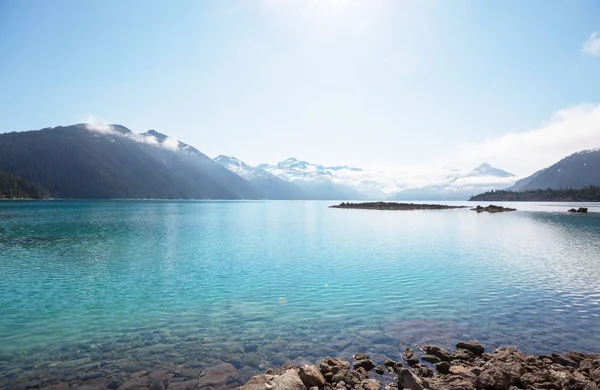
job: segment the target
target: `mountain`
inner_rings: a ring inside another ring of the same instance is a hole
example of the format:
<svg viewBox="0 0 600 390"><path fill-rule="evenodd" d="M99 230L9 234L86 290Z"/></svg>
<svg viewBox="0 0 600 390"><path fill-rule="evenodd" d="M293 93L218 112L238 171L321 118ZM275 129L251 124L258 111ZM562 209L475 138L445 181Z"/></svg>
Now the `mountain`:
<svg viewBox="0 0 600 390"><path fill-rule="evenodd" d="M311 199L310 195L294 184L284 180L262 169L253 167L234 157L219 155L214 160L229 170L249 181L259 189L266 199L279 200L292 200Z"/></svg>
<svg viewBox="0 0 600 390"><path fill-rule="evenodd" d="M216 160L235 173L250 180L257 175L271 175L294 185L302 190L309 199L338 199L342 200L377 199L408 200L466 200L474 194L494 189L504 188L515 183L516 178L513 174L484 163L472 170L465 172L455 169L445 168L437 170L420 171L409 167L404 170L376 169L365 169L343 165L329 166L312 163L294 158L289 158L276 164L261 164L254 167L232 157L219 156Z"/></svg>
<svg viewBox="0 0 600 390"><path fill-rule="evenodd" d="M0 171L0 199L11 199L28 198L35 199L48 198L51 196L49 192L35 184L26 181L12 174L6 172Z"/></svg>
<svg viewBox="0 0 600 390"><path fill-rule="evenodd" d="M562 189L569 188L578 189L590 186L596 186L600 185L600 149L586 150L571 155L561 160L555 164L549 167L536 172L532 175L516 182L509 190L516 191L520 191L551 188L556 189Z"/></svg>
<svg viewBox="0 0 600 390"><path fill-rule="evenodd" d="M310 199L328 199L343 200L364 199L369 197L362 186L355 186L354 183L346 178L346 173L351 172L355 174L363 171L359 168L353 168L345 166L335 166L329 167L311 163L293 158L289 158L274 165L266 164L260 164L255 168L263 170L285 181L292 183L305 192Z"/></svg>
<svg viewBox="0 0 600 390"><path fill-rule="evenodd" d="M410 187L398 192L391 194L389 198L395 200L466 200L475 194L500 188L503 188L514 183L516 179L515 175L500 169L494 167L487 163L483 163L471 171L467 172L463 172L456 170L452 170L444 177L425 185Z"/></svg>
<svg viewBox="0 0 600 390"><path fill-rule="evenodd" d="M169 199L252 199L263 197L260 191L251 183L226 169L194 148L154 131L141 134L135 134L122 125L109 125L95 126L80 124L31 131L0 134L0 169L47 188L55 197L68 198L146 198Z"/></svg>

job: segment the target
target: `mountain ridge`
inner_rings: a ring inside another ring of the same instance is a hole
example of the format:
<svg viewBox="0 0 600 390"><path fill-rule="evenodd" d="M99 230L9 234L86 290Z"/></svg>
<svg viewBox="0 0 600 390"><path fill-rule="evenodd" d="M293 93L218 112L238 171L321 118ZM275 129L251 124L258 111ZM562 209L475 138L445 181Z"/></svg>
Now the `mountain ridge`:
<svg viewBox="0 0 600 390"><path fill-rule="evenodd" d="M600 148L584 150L569 155L550 166L542 169L529 176L517 181L514 185L508 188L508 190L515 191L521 191L551 188L556 189L568 189L566 188L579 189L589 186L600 185Z"/></svg>

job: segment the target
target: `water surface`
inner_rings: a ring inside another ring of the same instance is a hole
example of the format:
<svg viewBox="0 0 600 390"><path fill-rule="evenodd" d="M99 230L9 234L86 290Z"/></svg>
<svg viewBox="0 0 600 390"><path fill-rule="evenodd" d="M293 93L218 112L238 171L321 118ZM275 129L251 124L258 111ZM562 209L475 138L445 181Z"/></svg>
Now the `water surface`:
<svg viewBox="0 0 600 390"><path fill-rule="evenodd" d="M58 201L52 202L0 202L0 385L10 383L27 373L52 367L66 370L91 361L115 362L124 358L134 359L140 367L162 361L186 362L192 359L202 365L217 358L233 364L247 375L288 360L313 361L326 355L346 356L359 351L396 357L400 347L432 342L450 347L461 339L478 339L488 346L514 345L531 354L569 351L600 352L600 214L566 214L570 204L515 203L518 213L480 214L467 210L415 211L383 211L328 209L329 202L187 202L133 201L75 202ZM589 204L591 211L600 211L598 204Z"/></svg>

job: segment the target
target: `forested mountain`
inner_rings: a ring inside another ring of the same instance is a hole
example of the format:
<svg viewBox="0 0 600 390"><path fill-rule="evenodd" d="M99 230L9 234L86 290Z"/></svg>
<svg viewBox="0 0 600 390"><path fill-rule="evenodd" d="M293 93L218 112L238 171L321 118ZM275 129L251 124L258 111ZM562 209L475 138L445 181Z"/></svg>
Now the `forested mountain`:
<svg viewBox="0 0 600 390"><path fill-rule="evenodd" d="M499 190L491 191L474 196L469 199L471 201L541 201L566 202L600 202L600 186L589 186L578 189L541 189L521 191Z"/></svg>
<svg viewBox="0 0 600 390"><path fill-rule="evenodd" d="M517 181L509 190L519 191L550 188L557 189L561 189L572 188L576 189L591 186L596 186L600 185L600 149L582 151L571 155L561 160L555 164L547 168L541 170L526 178Z"/></svg>
<svg viewBox="0 0 600 390"><path fill-rule="evenodd" d="M29 198L33 199L48 198L51 196L49 192L35 184L26 181L12 174L0 170L0 199L8 199Z"/></svg>
<svg viewBox="0 0 600 390"><path fill-rule="evenodd" d="M47 188L54 197L71 198L146 198L169 199L255 199L264 197L256 187L244 179L224 168L196 149L160 134L134 134L124 126L114 125L91 130L83 124L63 127L47 128L43 130L0 134L0 169Z"/></svg>

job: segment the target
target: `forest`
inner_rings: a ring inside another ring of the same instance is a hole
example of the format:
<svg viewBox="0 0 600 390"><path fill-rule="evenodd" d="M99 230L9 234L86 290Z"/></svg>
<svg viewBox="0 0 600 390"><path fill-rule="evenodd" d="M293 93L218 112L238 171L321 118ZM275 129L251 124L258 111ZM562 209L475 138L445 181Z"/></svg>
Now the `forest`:
<svg viewBox="0 0 600 390"><path fill-rule="evenodd" d="M0 170L0 199L18 199L29 198L34 199L47 198L51 197L51 193L35 184L26 181L12 174Z"/></svg>
<svg viewBox="0 0 600 390"><path fill-rule="evenodd" d="M521 191L501 190L495 190L472 196L469 201L507 201L511 202L522 201L545 201L568 202L600 202L600 186L587 186L587 187L576 189L571 188L565 189L556 189L550 188Z"/></svg>

